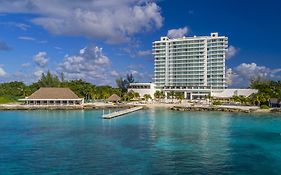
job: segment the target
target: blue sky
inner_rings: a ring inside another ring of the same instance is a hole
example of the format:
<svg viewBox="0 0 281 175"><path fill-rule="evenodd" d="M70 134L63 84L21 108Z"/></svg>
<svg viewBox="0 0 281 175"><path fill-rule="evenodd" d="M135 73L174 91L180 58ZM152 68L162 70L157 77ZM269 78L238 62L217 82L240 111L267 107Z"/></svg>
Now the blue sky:
<svg viewBox="0 0 281 175"><path fill-rule="evenodd" d="M83 1L51 0L47 2L42 0L37 1L33 0L0 0L0 82L19 80L29 83L36 81L42 72L50 70L54 73L64 72L68 79L80 78L98 85L114 85L114 79L127 73L132 73L139 82L152 81L153 75L153 57L151 53L152 42L165 35L172 30L181 36L208 35L213 31L229 37L229 45L228 58L226 62L227 67L231 68L232 76L228 78L232 87L247 87L250 80L257 76L277 80L281 80L281 47L280 43L281 37L281 15L280 11L281 1L276 0L258 1L253 1L198 0L194 1L184 0L162 0L158 1L138 0L93 0Z"/></svg>

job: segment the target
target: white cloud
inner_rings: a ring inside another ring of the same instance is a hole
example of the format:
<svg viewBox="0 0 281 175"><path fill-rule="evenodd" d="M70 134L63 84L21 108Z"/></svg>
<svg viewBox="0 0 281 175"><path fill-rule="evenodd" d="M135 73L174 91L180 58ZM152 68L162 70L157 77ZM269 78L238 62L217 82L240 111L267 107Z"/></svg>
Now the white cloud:
<svg viewBox="0 0 281 175"><path fill-rule="evenodd" d="M126 54L124 55L127 55L132 58L135 58L137 53L136 48L135 46L129 46L127 47L119 49Z"/></svg>
<svg viewBox="0 0 281 175"><path fill-rule="evenodd" d="M88 0L83 2L75 0L71 1L67 0L53 0L49 1L41 0L15 0L11 2L10 0L1 0L0 12L15 13L26 13L37 14L32 21L36 24L41 26L52 33L59 35L73 35L84 36L99 39L103 39L111 43L118 43L130 40L131 36L137 33L143 32L159 28L162 26L163 18L160 12L160 7L152 0L123 0L119 1L113 0Z"/></svg>
<svg viewBox="0 0 281 175"><path fill-rule="evenodd" d="M242 63L233 69L233 74L231 78L232 84L232 86L239 87L248 87L251 80L257 78L269 79L276 80L281 79L281 68L273 69L264 66L260 66L255 63L249 63L251 64L246 63Z"/></svg>
<svg viewBox="0 0 281 175"><path fill-rule="evenodd" d="M174 29L168 30L167 36L170 38L179 38L183 37L188 33L188 29L187 27L183 27L183 28Z"/></svg>
<svg viewBox="0 0 281 175"><path fill-rule="evenodd" d="M4 68L0 67L0 77L4 77L7 73L5 72Z"/></svg>
<svg viewBox="0 0 281 175"><path fill-rule="evenodd" d="M58 50L62 50L62 48L60 47L55 46L54 48Z"/></svg>
<svg viewBox="0 0 281 175"><path fill-rule="evenodd" d="M239 50L239 49L231 45L227 48L229 49L226 51L226 59L229 59L236 55Z"/></svg>
<svg viewBox="0 0 281 175"><path fill-rule="evenodd" d="M139 56L143 56L141 57L146 56L152 56L152 50L141 50L143 51L138 51L137 54Z"/></svg>
<svg viewBox="0 0 281 175"><path fill-rule="evenodd" d="M42 68L47 66L48 62L48 59L46 58L47 54L46 52L38 52L33 58L34 62L40 67L42 67Z"/></svg>
<svg viewBox="0 0 281 175"><path fill-rule="evenodd" d="M92 46L81 49L79 52L79 54L70 56L66 55L62 63L59 64L59 68L58 71L60 72L64 72L67 79L75 79L79 78L92 82L96 84L110 84L114 83L114 81L112 75L117 74L117 72L113 70L111 70L111 62L109 58L103 54L102 50L103 49L96 46Z"/></svg>
<svg viewBox="0 0 281 175"><path fill-rule="evenodd" d="M36 75L36 78L40 78L44 72L42 69L38 69L37 70L36 69L34 73L33 73L35 77Z"/></svg>
<svg viewBox="0 0 281 175"><path fill-rule="evenodd" d="M134 77L135 81L140 82L151 82L152 80L152 76L151 72L148 71L146 66L145 66L141 64L135 64L137 65L133 64L135 65L130 65L128 66L126 71L122 74L125 76L127 74L132 74Z"/></svg>
<svg viewBox="0 0 281 175"><path fill-rule="evenodd" d="M1 26L14 27L18 28L25 31L31 27L32 26L23 23L9 22L1 22L0 24Z"/></svg>
<svg viewBox="0 0 281 175"><path fill-rule="evenodd" d="M109 58L103 54L102 49L96 46L92 46L83 48L75 55L66 55L63 61L59 65L58 72L64 72L66 79L80 79L80 78L98 85L111 85L115 86L115 79L121 76L123 77L127 74L133 74L135 80L144 82L151 81L150 75L147 71L146 67L142 65L130 65L123 71L118 71L113 69L111 62Z"/></svg>
<svg viewBox="0 0 281 175"><path fill-rule="evenodd" d="M27 36L19 36L18 39L23 40L29 41L33 41L39 44L45 44L49 42L46 40L38 40L40 39L37 40L36 38Z"/></svg>
<svg viewBox="0 0 281 175"><path fill-rule="evenodd" d="M30 28L32 26L22 23L12 23L12 25L16 27L21 29L22 30L26 30Z"/></svg>
<svg viewBox="0 0 281 175"><path fill-rule="evenodd" d="M115 77L120 77L120 73L118 73L118 72L114 70L110 72L111 75Z"/></svg>
<svg viewBox="0 0 281 175"><path fill-rule="evenodd" d="M226 84L229 85L227 86L232 85L233 81L232 83L233 72L231 68L228 68L226 71Z"/></svg>
<svg viewBox="0 0 281 175"><path fill-rule="evenodd" d="M152 82L152 77L153 77L152 73L151 73L147 71L143 70L129 69L131 70L127 70L126 73L127 74L132 74L136 82Z"/></svg>
<svg viewBox="0 0 281 175"><path fill-rule="evenodd" d="M25 36L21 36L17 38L21 40L35 41L36 39L32 37Z"/></svg>
<svg viewBox="0 0 281 175"><path fill-rule="evenodd" d="M21 67L28 67L32 64L28 63L25 63L21 64Z"/></svg>

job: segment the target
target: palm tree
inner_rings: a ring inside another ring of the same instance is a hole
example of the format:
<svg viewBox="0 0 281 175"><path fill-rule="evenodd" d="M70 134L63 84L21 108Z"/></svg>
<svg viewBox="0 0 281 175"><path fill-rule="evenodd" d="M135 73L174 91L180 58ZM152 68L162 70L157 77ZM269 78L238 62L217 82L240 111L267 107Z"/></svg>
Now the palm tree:
<svg viewBox="0 0 281 175"><path fill-rule="evenodd" d="M175 97L176 93L174 91L170 91L167 95L169 95L167 96L172 98L172 102L173 104L173 100Z"/></svg>
<svg viewBox="0 0 281 175"><path fill-rule="evenodd" d="M137 92L133 92L133 96L135 96L133 98L135 99L139 99L140 98L140 94Z"/></svg>
<svg viewBox="0 0 281 175"><path fill-rule="evenodd" d="M262 104L267 103L268 106L268 102L270 98L271 97L267 94L263 93L258 93L254 95L253 98L254 103L255 103L259 106Z"/></svg>
<svg viewBox="0 0 281 175"><path fill-rule="evenodd" d="M176 92L175 94L175 98L180 101L180 104L184 98L184 94L181 92Z"/></svg>
<svg viewBox="0 0 281 175"><path fill-rule="evenodd" d="M236 95L235 94L232 98L233 101L235 102L239 102L240 104L241 100L240 97Z"/></svg>
<svg viewBox="0 0 281 175"><path fill-rule="evenodd" d="M160 91L156 91L154 94L154 96L157 100L160 99L161 93Z"/></svg>
<svg viewBox="0 0 281 175"><path fill-rule="evenodd" d="M165 97L165 95L163 91L156 91L154 94L154 96L157 100L162 99L166 98Z"/></svg>
<svg viewBox="0 0 281 175"><path fill-rule="evenodd" d="M143 96L146 102L147 101L150 99L152 99L152 97L148 94L144 94L144 96Z"/></svg>

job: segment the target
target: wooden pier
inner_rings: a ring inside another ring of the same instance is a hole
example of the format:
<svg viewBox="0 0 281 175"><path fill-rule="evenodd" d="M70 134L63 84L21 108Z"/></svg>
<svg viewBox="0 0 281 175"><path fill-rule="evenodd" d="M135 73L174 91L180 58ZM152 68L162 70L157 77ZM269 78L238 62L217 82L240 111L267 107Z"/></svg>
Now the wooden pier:
<svg viewBox="0 0 281 175"><path fill-rule="evenodd" d="M143 107L141 106L137 106L139 107L135 107L123 110L117 111L107 114L103 114L102 117L104 119L110 119L123 115L137 111L142 109Z"/></svg>

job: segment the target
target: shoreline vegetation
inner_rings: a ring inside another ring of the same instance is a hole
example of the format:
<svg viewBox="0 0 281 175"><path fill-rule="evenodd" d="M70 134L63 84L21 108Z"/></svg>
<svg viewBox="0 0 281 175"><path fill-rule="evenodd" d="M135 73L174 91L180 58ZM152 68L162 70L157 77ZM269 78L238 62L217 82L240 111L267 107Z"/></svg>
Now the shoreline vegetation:
<svg viewBox="0 0 281 175"><path fill-rule="evenodd" d="M210 96L207 96L202 100L189 101L184 99L183 93L170 91L167 96L161 91L156 91L154 94L154 100L149 94L145 94L142 98L138 92L128 92L128 87L130 83L136 82L132 74L128 74L125 78L121 77L115 80L117 87L105 86L97 86L91 83L80 80L65 80L63 72L61 73L60 78L55 74L51 74L49 70L46 75L44 72L39 80L30 85L27 85L22 82L14 82L0 83L0 110L35 110L39 109L54 110L71 110L94 109L121 108L127 108L142 105L148 108L153 108L160 107L180 111L212 111L235 112L243 112L247 113L258 112L280 112L281 108L269 108L273 107L271 99L275 98L277 102L276 107L281 106L281 81L275 81L258 79L254 79L250 84L250 88L259 90L258 92L247 97L243 96L234 96L229 99L216 99ZM82 105L57 106L51 105L50 106L44 105L37 106L29 105L23 105L17 101L28 96L29 96L42 87L60 87L69 88L80 98L84 98L86 102ZM107 103L109 97L114 94L116 94L120 97L119 104Z"/></svg>
<svg viewBox="0 0 281 175"><path fill-rule="evenodd" d="M145 104L137 103L120 104L98 103L87 103L89 104L77 105L71 105L67 106L63 105L59 106L51 105L53 106L44 105L36 106L38 105L34 105L8 104L4 104L0 105L0 111L15 110L88 110L111 109L125 109L134 107L138 106L142 106L145 108L143 109L163 108L169 110L179 111L186 112L220 112L243 113L276 113L281 114L281 108L260 109L259 107L253 106L234 106L222 105L218 106L210 105L204 105L192 106L184 104L177 104L155 103L149 103Z"/></svg>

